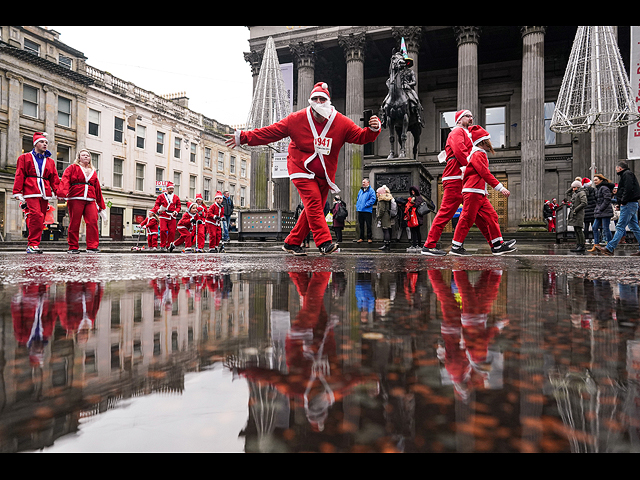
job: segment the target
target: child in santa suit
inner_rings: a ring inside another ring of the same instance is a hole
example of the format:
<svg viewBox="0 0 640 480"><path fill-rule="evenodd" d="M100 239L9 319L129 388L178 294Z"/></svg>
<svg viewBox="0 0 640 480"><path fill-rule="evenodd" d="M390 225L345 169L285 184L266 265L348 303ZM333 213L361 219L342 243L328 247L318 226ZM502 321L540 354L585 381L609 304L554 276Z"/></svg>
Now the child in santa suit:
<svg viewBox="0 0 640 480"><path fill-rule="evenodd" d="M203 200L202 194L197 194L195 202L197 205L198 215L200 219L196 225L195 238L195 242L196 252L200 253L204 251L205 240L206 236L206 226L207 208Z"/></svg>
<svg viewBox="0 0 640 480"><path fill-rule="evenodd" d="M214 203L208 209L206 217L206 224L209 237L209 248L211 252L217 252L224 253L224 247L221 243L222 234L221 219L224 214L223 199L222 193L219 190L216 194Z"/></svg>
<svg viewBox="0 0 640 480"><path fill-rule="evenodd" d="M169 251L172 252L178 246L184 243L185 247L182 253L189 253L193 251L192 247L194 243L197 223L199 221L203 221L203 219L198 212L198 204L189 202L187 205L188 210L183 215L177 224L177 231L180 237L169 245Z"/></svg>
<svg viewBox="0 0 640 480"><path fill-rule="evenodd" d="M42 253L39 247L44 226L44 219L48 204L48 200L57 194L60 179L56 167L56 160L51 158L51 152L47 150L48 143L46 133L36 132L33 136L33 143L34 147L32 151L18 156L12 195L22 204L26 204L27 215L28 239L27 253Z"/></svg>
<svg viewBox="0 0 640 480"><path fill-rule="evenodd" d="M310 107L292 113L273 125L248 131L237 131L233 134L228 135L227 145L232 148L245 144L252 146L265 145L290 136L287 163L289 176L297 189L303 204L304 208L295 226L285 240L282 250L295 255L307 255L301 247L310 230L313 234L314 241L323 255L337 251L338 245L333 243L330 231L325 219L324 208L329 190L336 194L340 191L335 182L339 153L345 143L362 144L373 142L378 136L380 129L380 122L377 116L372 116L366 129L359 127L349 118L341 114L331 105L327 83L319 82L313 88L309 98Z"/></svg>
<svg viewBox="0 0 640 480"><path fill-rule="evenodd" d="M144 227L147 239L148 246L150 250L155 251L157 250L158 242L158 238L159 220L156 211L152 209L148 211L147 215L144 220L140 223L140 227Z"/></svg>
<svg viewBox="0 0 640 480"><path fill-rule="evenodd" d="M174 241L177 227L176 222L181 209L181 203L178 195L174 194L174 190L175 186L172 182L168 182L165 192L161 193L157 198L155 203L154 208L158 213L160 224L160 247L163 251Z"/></svg>
<svg viewBox="0 0 640 480"><path fill-rule="evenodd" d="M489 231L491 250L495 256L517 250L511 243L504 243L500 229L498 215L488 199L487 184L508 198L511 193L489 172L489 166L487 152L494 152L488 131L479 126L472 126L470 129L473 145L464 177L462 192L463 198L463 208L454 235L450 255L469 255L462 245L470 229L475 222L481 230Z"/></svg>

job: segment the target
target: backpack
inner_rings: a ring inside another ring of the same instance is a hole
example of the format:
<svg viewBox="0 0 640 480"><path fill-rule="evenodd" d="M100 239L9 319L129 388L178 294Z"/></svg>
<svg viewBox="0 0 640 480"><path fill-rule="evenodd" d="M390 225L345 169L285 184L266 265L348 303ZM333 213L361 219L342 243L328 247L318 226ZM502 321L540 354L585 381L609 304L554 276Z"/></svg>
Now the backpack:
<svg viewBox="0 0 640 480"><path fill-rule="evenodd" d="M347 217L348 216L348 212L344 205L340 203L337 211L335 215L334 214L334 219L340 221L338 222L343 222Z"/></svg>
<svg viewBox="0 0 640 480"><path fill-rule="evenodd" d="M392 198L390 204L390 217L393 218L397 216L398 211L398 207L396 202L395 199Z"/></svg>

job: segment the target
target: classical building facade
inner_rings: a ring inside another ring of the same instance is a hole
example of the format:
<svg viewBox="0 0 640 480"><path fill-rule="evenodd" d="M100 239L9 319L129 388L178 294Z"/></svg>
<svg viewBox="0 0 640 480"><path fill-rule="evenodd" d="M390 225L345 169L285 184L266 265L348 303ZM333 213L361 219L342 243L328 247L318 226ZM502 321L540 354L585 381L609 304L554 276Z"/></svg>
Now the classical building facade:
<svg viewBox="0 0 640 480"><path fill-rule="evenodd" d="M21 153L31 150L33 132L48 132L49 149L56 158L59 175L73 162L79 149L86 148L92 153L109 211L108 220L100 223L101 237L117 240L138 235L138 224L155 201L157 182L173 181L182 200L193 200L199 192L211 204L217 190L229 190L238 208L250 208L250 153L242 148L231 150L224 144L225 134L233 132L232 128L189 109L186 94L161 96L89 65L83 53L60 42L58 32L35 26L0 26L0 210L1 232L5 240L20 239L23 229L22 211L11 195L17 158ZM66 211L63 204L53 201L58 207L58 219L62 224Z"/></svg>
<svg viewBox="0 0 640 480"><path fill-rule="evenodd" d="M500 216L502 229L513 230L542 224L543 200L555 198L561 201L573 178L589 176L592 143L590 134L575 135L567 134L557 135L548 128L562 82L577 26L300 26L292 27L250 26L250 50L244 58L252 64L254 76L259 73L261 55L268 37L274 38L280 63L294 63L294 97L297 109L306 107L308 95L315 81L325 81L329 84L333 103L339 111L361 124L364 109L378 113L388 91L386 85L393 48L399 49L403 37L417 77L416 91L424 108L424 126L418 148L418 161L425 166L433 177L430 191L433 202L440 202L442 165L436 161L452 125L453 112L464 108L473 111L475 122L491 132L496 154L490 157L491 171L513 192L508 201L492 199ZM352 212L363 173L368 163L386 158L390 151L389 130L383 130L375 143L364 146L347 145L343 150L337 181ZM607 133L599 133L593 143L596 153L598 171L615 181L615 162L626 157L626 128ZM616 27L619 47L624 61L629 64L630 27ZM258 172L253 172L255 189L268 180ZM292 209L297 202L294 191L289 198Z"/></svg>

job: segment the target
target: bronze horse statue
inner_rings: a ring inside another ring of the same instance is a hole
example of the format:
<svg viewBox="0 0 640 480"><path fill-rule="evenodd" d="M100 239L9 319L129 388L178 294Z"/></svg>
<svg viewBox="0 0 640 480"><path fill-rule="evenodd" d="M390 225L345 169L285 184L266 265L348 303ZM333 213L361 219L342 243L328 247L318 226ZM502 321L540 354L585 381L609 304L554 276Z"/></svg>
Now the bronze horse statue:
<svg viewBox="0 0 640 480"><path fill-rule="evenodd" d="M413 153L413 158L417 159L418 146L423 125L420 113L422 109L417 95L413 89L415 83L415 74L408 66L402 54L393 50L390 66L390 76L386 83L389 91L380 110L380 116L383 128L389 127L390 133L390 153L387 159L400 158L406 158L406 150L407 132L411 132L414 140ZM395 143L396 135L398 139L399 152L397 155Z"/></svg>

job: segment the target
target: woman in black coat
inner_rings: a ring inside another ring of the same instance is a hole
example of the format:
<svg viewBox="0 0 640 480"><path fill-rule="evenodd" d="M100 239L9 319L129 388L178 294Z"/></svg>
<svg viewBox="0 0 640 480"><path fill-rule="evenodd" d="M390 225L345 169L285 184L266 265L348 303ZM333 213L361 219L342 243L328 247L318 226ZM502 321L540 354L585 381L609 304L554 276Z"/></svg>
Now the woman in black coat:
<svg viewBox="0 0 640 480"><path fill-rule="evenodd" d="M594 228L592 225L595 219L595 214L594 214L597 202L596 195L596 190L593 186L592 182L585 178L582 182L587 198L587 206L585 207L584 220L584 231L586 239L593 238L593 234L589 234L590 226L593 230Z"/></svg>

